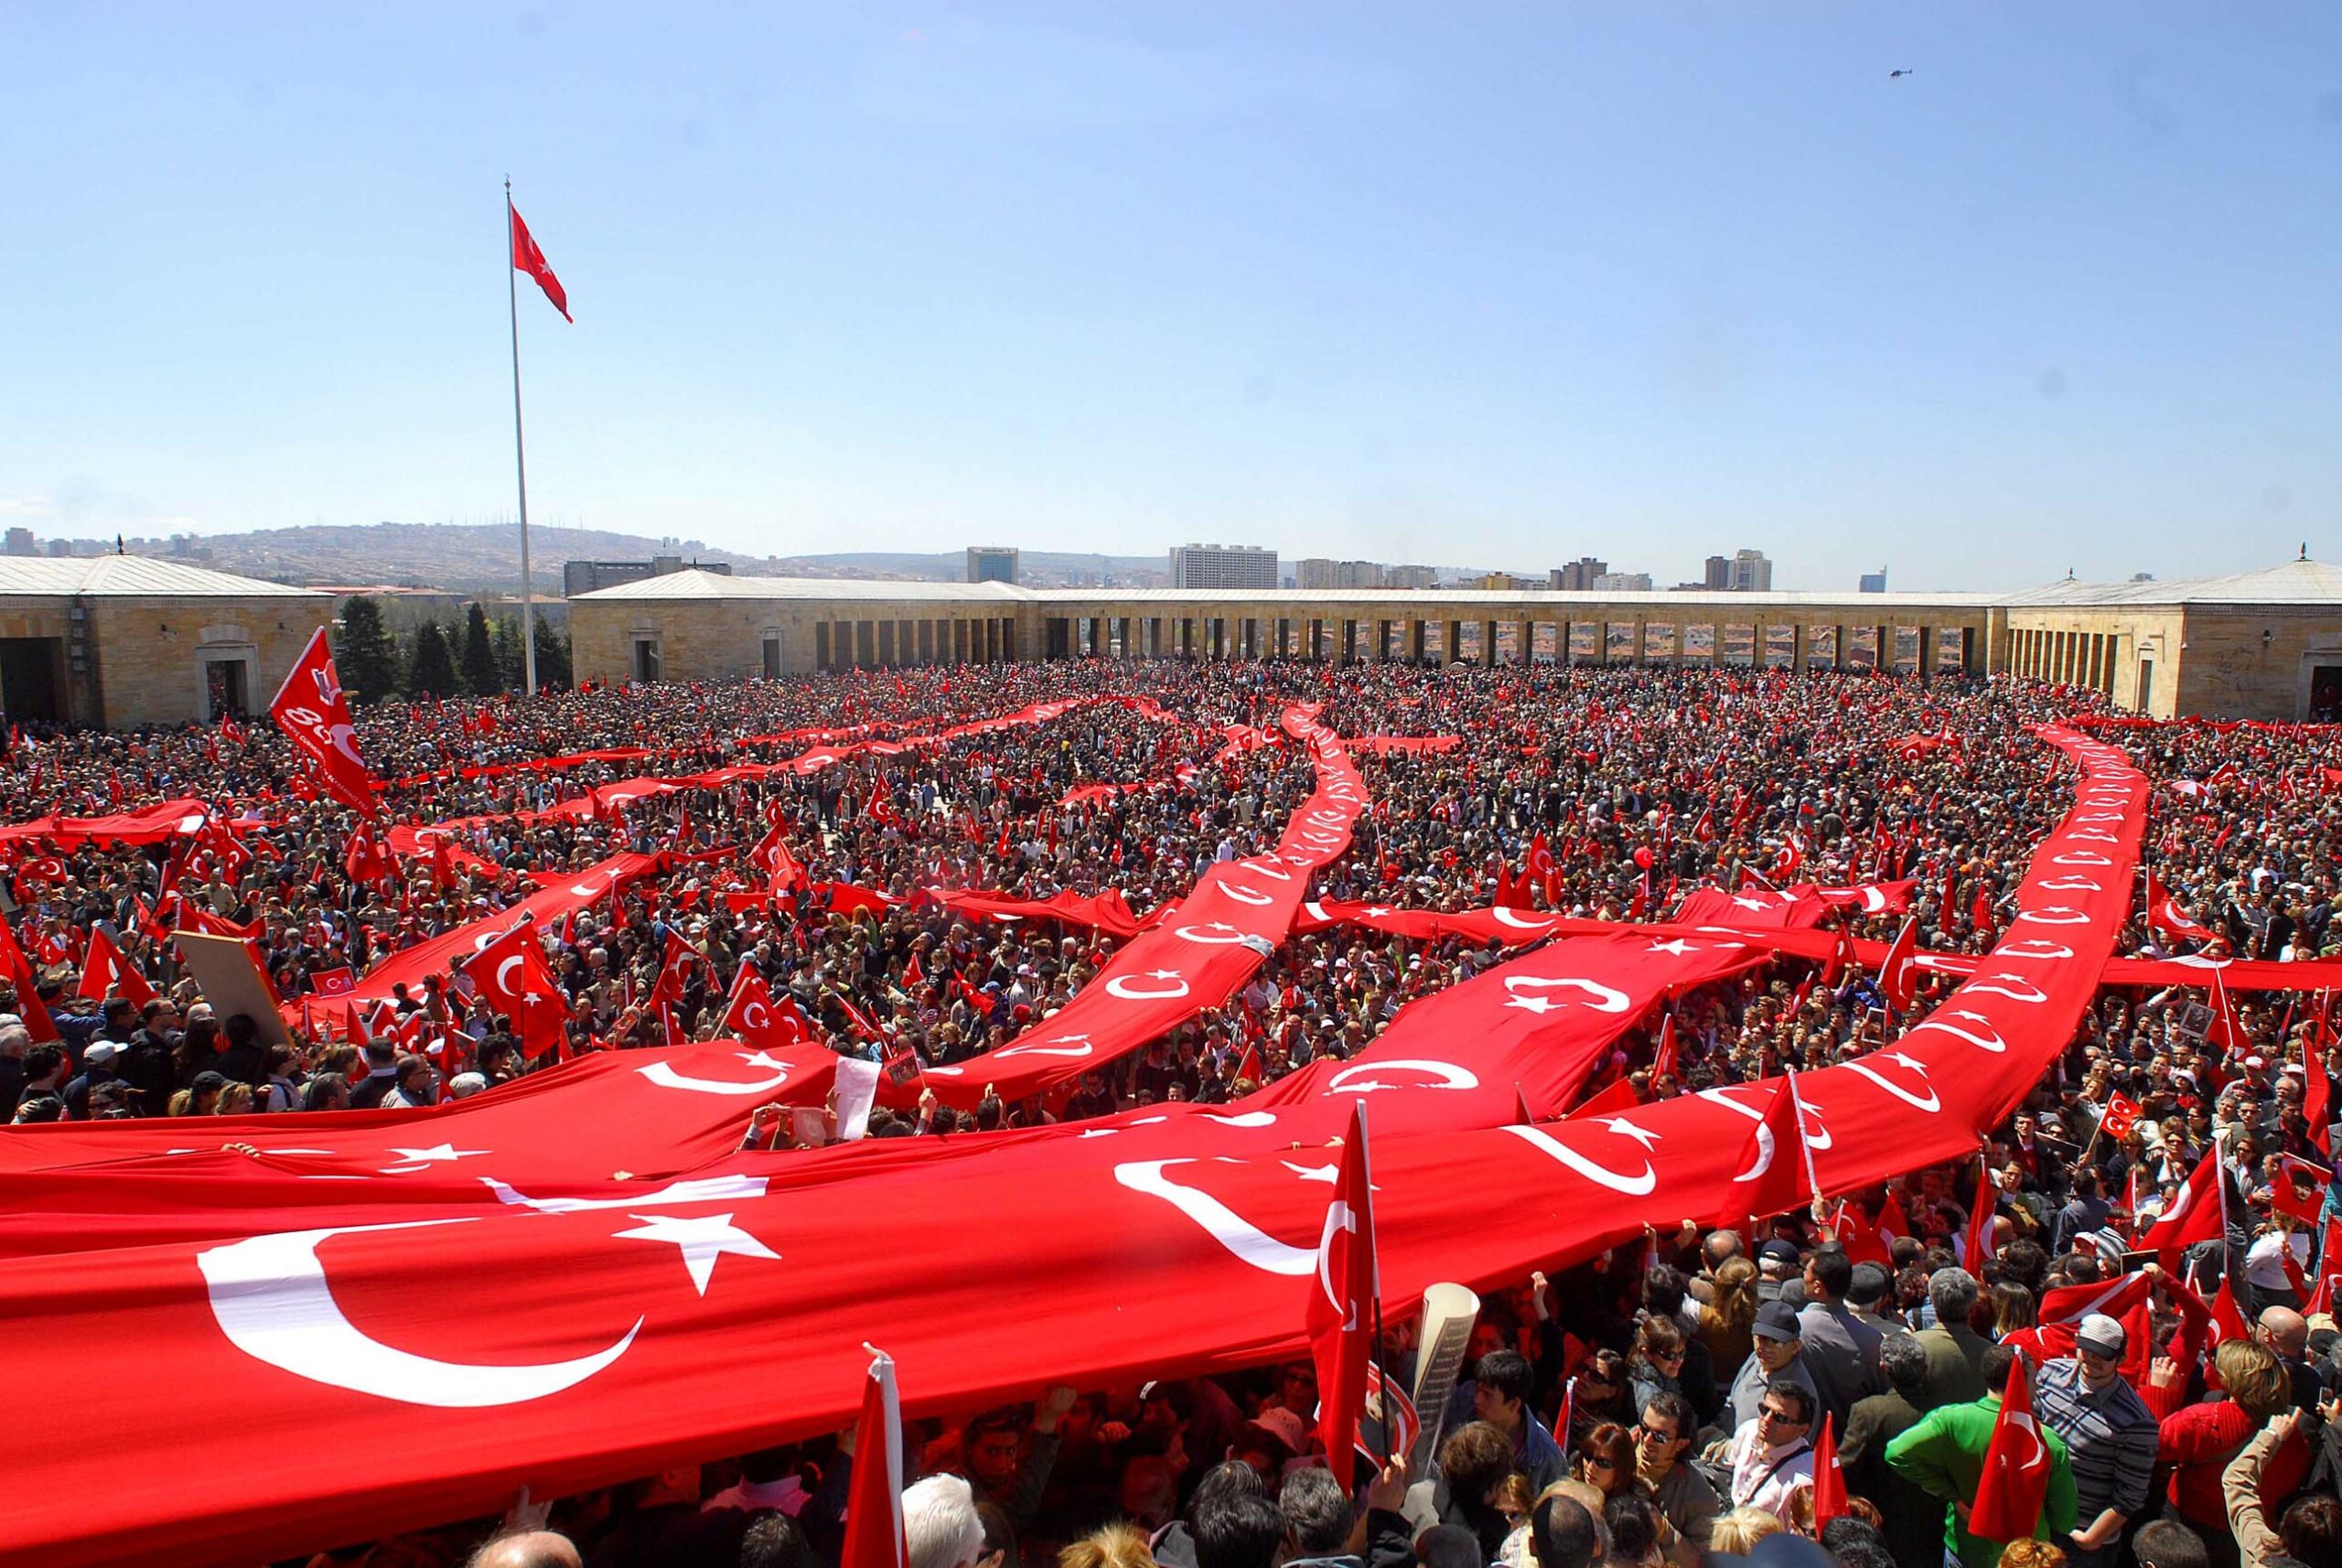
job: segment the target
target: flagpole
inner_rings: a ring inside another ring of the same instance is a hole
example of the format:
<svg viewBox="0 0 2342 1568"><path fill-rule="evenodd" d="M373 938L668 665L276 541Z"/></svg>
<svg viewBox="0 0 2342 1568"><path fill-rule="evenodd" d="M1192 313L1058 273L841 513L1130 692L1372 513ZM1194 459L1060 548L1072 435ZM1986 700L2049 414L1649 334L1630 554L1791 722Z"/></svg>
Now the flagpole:
<svg viewBox="0 0 2342 1568"><path fill-rule="evenodd" d="M505 269L508 284L513 389L523 628L524 695L534 696L537 687L533 597L526 498L525 460L517 328L517 286L512 243L514 210L510 199L510 182L508 175L505 183L507 220L504 229Z"/></svg>

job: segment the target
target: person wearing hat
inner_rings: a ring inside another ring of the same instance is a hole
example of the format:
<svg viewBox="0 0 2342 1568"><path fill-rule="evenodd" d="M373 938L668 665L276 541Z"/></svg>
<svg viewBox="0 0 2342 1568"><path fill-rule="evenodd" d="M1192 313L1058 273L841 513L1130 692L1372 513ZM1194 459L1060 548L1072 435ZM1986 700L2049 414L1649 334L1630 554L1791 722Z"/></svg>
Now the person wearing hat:
<svg viewBox="0 0 2342 1568"><path fill-rule="evenodd" d="M2044 1430L2057 1434L2070 1453L2079 1520L2069 1538L2058 1541L2075 1568L2097 1568L2115 1563L2126 1524L2149 1506L2160 1423L2120 1371L2128 1338L2123 1324L2108 1315L2092 1312L2077 1326L2075 1355L2046 1363L2036 1377L2034 1408Z"/></svg>
<svg viewBox="0 0 2342 1568"><path fill-rule="evenodd" d="M1965 1524L1966 1507L1975 1499L2011 1369L2018 1353L2013 1346L1994 1345L1982 1368L1990 1391L1977 1401L1938 1407L1889 1442L1885 1456L1889 1468L1938 1502L1944 1513L1942 1541L1948 1554L1970 1568L1997 1568L2005 1543L1970 1534ZM2050 1451L2051 1471L2035 1537L2066 1546L2076 1519L2076 1481L2064 1439L2043 1423L2038 1435ZM2040 1412L2039 1388L2036 1385L2035 1411Z"/></svg>
<svg viewBox="0 0 2342 1568"><path fill-rule="evenodd" d="M67 1083L63 1096L69 1117L75 1120L86 1120L91 1117L91 1097L93 1089L101 1085L120 1082L115 1065L128 1048L123 1042L102 1038L91 1041L82 1053L82 1071Z"/></svg>
<svg viewBox="0 0 2342 1568"><path fill-rule="evenodd" d="M1760 1305L1753 1326L1753 1349L1735 1377L1727 1396L1725 1419L1735 1433L1756 1418L1767 1387L1778 1378L1788 1378L1805 1386L1818 1410L1821 1402L1819 1388L1802 1356L1801 1328L1797 1309L1778 1301Z"/></svg>
<svg viewBox="0 0 2342 1568"><path fill-rule="evenodd" d="M1756 1292L1760 1302L1768 1303L1780 1299L1784 1283L1797 1276L1799 1266L1799 1252L1795 1243L1777 1238L1760 1242L1754 1253L1759 1269L1759 1280Z"/></svg>

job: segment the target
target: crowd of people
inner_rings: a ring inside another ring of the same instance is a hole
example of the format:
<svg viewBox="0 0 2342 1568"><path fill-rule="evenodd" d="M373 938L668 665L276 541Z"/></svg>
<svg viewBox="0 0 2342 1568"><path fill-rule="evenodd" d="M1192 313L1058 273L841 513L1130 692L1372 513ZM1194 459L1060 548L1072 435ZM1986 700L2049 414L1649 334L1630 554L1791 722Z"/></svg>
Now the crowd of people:
<svg viewBox="0 0 2342 1568"><path fill-rule="evenodd" d="M1315 703L1340 736L1457 736L1450 749L1357 748L1370 803L1310 897L1452 911L1514 900L1603 921L1660 920L1701 886L1914 883L1908 915L1922 950L1987 950L2033 848L2072 801L2071 780L2030 726L2102 714L2094 695L2031 685L1755 671L1097 661L918 669L361 710L356 745L388 787L376 823L321 798L267 725L16 735L0 784L6 819L117 812L194 795L223 826L156 843L12 842L10 923L59 1041L0 1016L0 1111L20 1122L409 1107L483 1091L581 1053L715 1037L743 969L841 1053L940 1066L978 1059L1067 1003L1118 950L1103 929L958 913L933 893L1119 895L1143 918L1214 864L1267 848L1313 787L1308 757L1273 736L1288 704ZM1407 1568L1699 1563L1726 1552L1847 1564L2342 1563L2337 1360L2314 1227L2278 1200L2294 1162L2327 1163L2304 1103L2336 1039L2321 993L2231 993L2234 1044L2207 1044L2202 988L2109 989L1988 1150L1989 1188L1968 1161L1758 1228L1658 1235L1487 1295L1464 1385L1418 1455L1341 1488L1316 1453L1316 1376L1307 1363L1043 1395L1032 1405L915 1422L907 1459L911 1568L995 1568L1053 1553L1069 1568ZM2342 952L2342 815L2331 804L2342 733L2173 726L2110 731L2155 786L2144 862L2197 934L2177 939L2143 899L2119 949L2315 962ZM1499 948L1336 925L1290 937L1237 995L1053 1101L927 1108L890 1132L953 1134L1093 1116L1173 1099L1224 1101L1371 1042L1403 1008L1511 956ZM381 1564L457 1562L488 1531L483 1563L833 1563L856 1440L846 1434L691 1466L555 1505L325 1555ZM1910 1011L1889 1015L1873 976L1786 961L1671 998L1602 1062L1587 1090L1663 1096L1826 1065L1889 1043L1957 983L1928 975ZM631 849L661 867L540 934L567 1008L559 1045L534 1050L463 974L435 975L368 1019L335 999L403 949L508 909L537 886ZM2055 1474L2036 1540L2003 1543L1965 1528L2012 1362L2023 1359ZM168 938L190 919L248 936L294 1026L287 1045L207 1002ZM2137 1234L2215 1148L2236 1196L2228 1235L2170 1270L2138 1254ZM826 731L889 742L818 768L543 814L617 779L783 760ZM2047 1298L2143 1273L2151 1344L2112 1315L2044 1322ZM1817 1528L1813 1465L1826 1430L1852 1500ZM1061 698L1094 698L1053 719L937 739L945 729ZM1391 1303L1384 1359L1402 1386L1416 1357L1412 1314ZM1836 915L1858 938L1890 941L1907 917L1850 905ZM2251 1330L2211 1346L2206 1303L2224 1283ZM676 940L694 958L671 1006L652 1004ZM1892 1202L1906 1230L1885 1246L1850 1245ZM389 831L448 823L439 845Z"/></svg>

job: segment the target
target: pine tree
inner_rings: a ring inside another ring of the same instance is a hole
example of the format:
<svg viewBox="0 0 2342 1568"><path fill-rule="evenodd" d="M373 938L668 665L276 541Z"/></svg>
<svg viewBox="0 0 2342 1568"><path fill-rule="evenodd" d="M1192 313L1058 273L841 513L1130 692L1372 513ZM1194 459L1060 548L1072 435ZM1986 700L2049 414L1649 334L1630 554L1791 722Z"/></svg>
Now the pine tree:
<svg viewBox="0 0 2342 1568"><path fill-rule="evenodd" d="M425 621L416 631L407 684L409 695L416 699L460 694L461 687L450 646L442 628L435 621Z"/></svg>
<svg viewBox="0 0 2342 1568"><path fill-rule="evenodd" d="M570 641L565 632L557 631L548 619L539 618L535 628L536 661L539 685L542 690L566 690L572 682Z"/></svg>
<svg viewBox="0 0 2342 1568"><path fill-rule="evenodd" d="M464 639L462 667L464 678L474 695L492 696L504 689L502 671L491 643L489 627L482 606L476 601L468 607Z"/></svg>
<svg viewBox="0 0 2342 1568"><path fill-rule="evenodd" d="M399 664L397 645L385 628L380 604L371 596L360 596L350 598L343 608L340 631L335 650L336 664L348 693L359 704L378 703L398 690Z"/></svg>
<svg viewBox="0 0 2342 1568"><path fill-rule="evenodd" d="M504 690L518 691L526 676L518 619L510 617L500 617L493 625L493 643Z"/></svg>

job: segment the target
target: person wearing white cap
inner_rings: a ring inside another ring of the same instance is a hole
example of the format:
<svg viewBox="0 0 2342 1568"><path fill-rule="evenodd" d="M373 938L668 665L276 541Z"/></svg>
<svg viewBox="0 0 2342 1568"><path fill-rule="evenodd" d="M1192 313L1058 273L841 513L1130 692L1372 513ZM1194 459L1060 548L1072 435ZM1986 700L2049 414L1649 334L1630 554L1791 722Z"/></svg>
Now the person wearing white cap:
<svg viewBox="0 0 2342 1568"><path fill-rule="evenodd" d="M2128 1337L2122 1323L2104 1314L2091 1313L2078 1325L2075 1356L2049 1362L2040 1369L2034 1391L2036 1416L2065 1440L2070 1456L2077 1495L2076 1527L2065 1545L2070 1564L2084 1568L2113 1563L2127 1523L2149 1505L2160 1423L2120 1371Z"/></svg>

